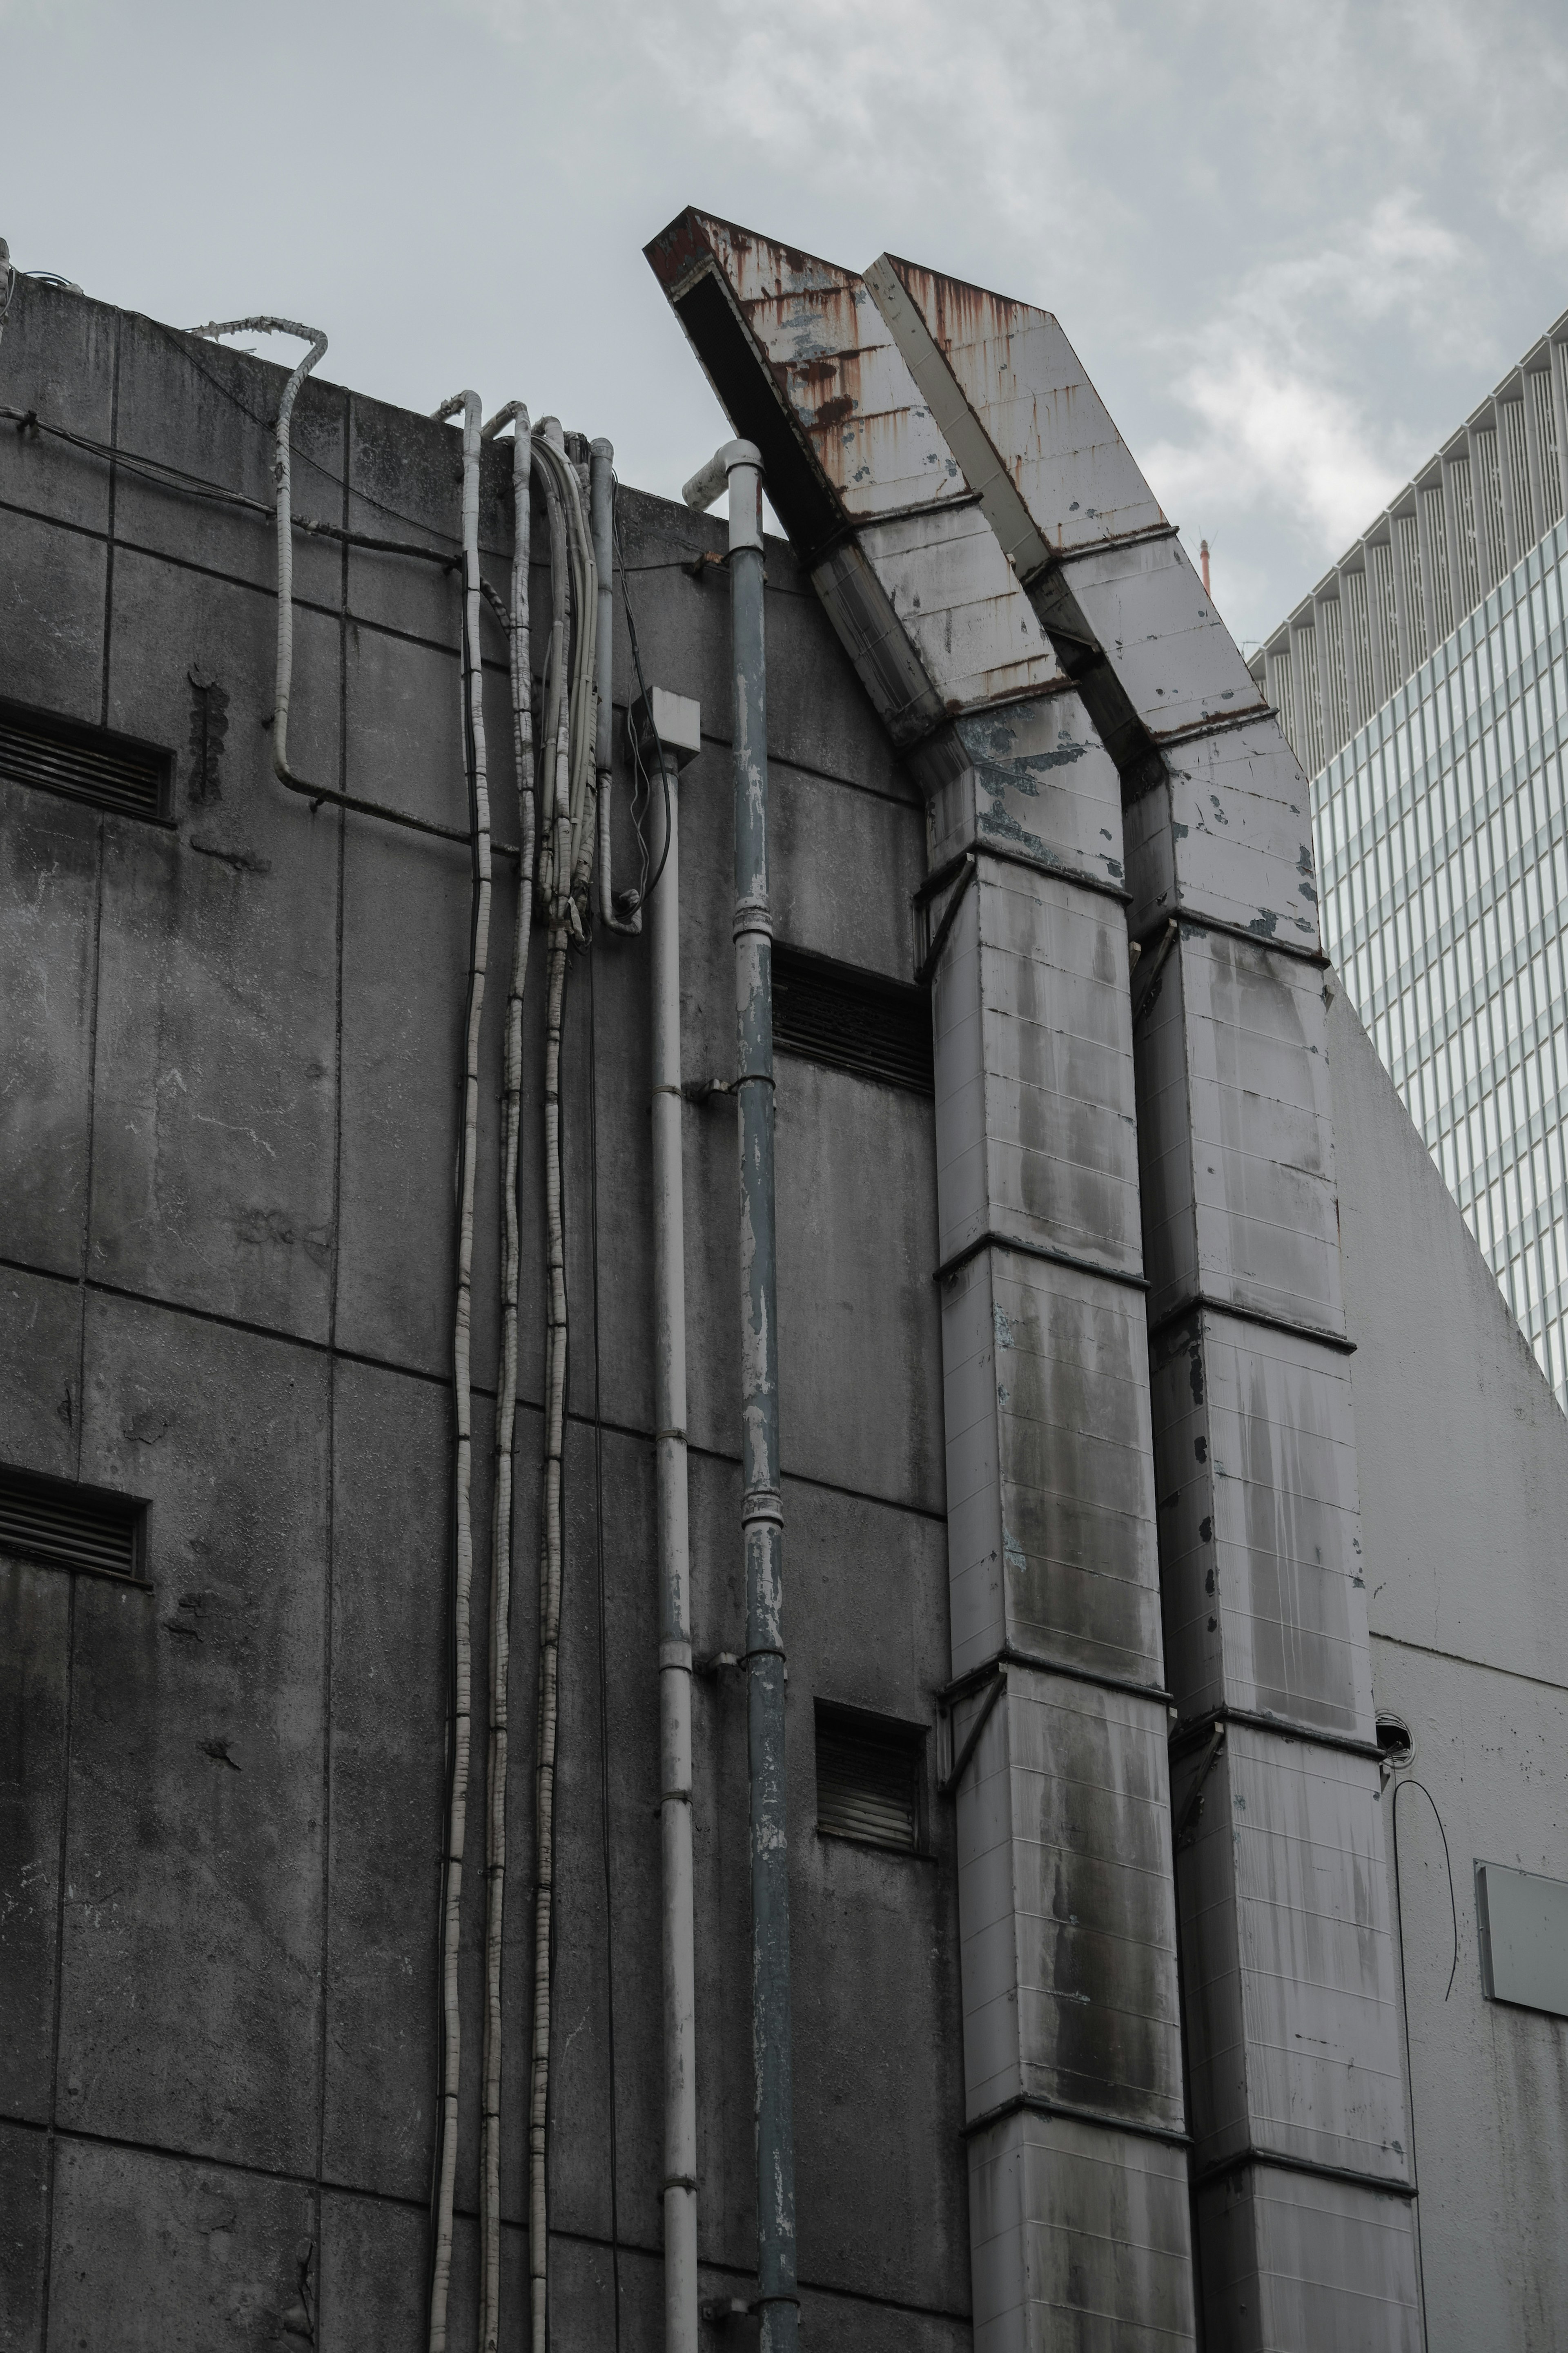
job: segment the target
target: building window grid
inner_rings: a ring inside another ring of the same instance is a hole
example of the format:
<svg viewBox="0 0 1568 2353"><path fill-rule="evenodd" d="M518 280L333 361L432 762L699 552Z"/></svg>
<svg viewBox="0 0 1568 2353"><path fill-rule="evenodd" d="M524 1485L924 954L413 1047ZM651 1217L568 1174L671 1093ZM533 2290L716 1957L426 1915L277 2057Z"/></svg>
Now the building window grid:
<svg viewBox="0 0 1568 2353"><path fill-rule="evenodd" d="M1562 1133L1568 1073L1568 1006L1564 1006L1563 931L1568 924L1568 848L1562 747L1568 684L1562 621L1568 533L1558 532L1458 634L1323 771L1318 792L1326 944L1561 1399L1568 1405L1568 1194L1563 1186ZM1447 746L1451 776L1438 766Z"/></svg>
<svg viewBox="0 0 1568 2353"><path fill-rule="evenodd" d="M1348 700L1342 614L1339 598L1326 600L1319 609L1323 644L1321 657L1324 712L1331 748L1336 751L1342 747L1351 732Z"/></svg>
<svg viewBox="0 0 1568 2353"><path fill-rule="evenodd" d="M1318 772L1323 762L1321 695L1315 628L1310 626L1298 632L1295 651L1300 662L1300 688L1298 720L1300 734L1300 753L1309 776Z"/></svg>
<svg viewBox="0 0 1568 2353"><path fill-rule="evenodd" d="M1383 659L1384 679L1392 691L1405 675L1399 658L1396 610L1392 548L1387 542L1377 542L1370 546L1371 592L1379 648Z"/></svg>
<svg viewBox="0 0 1568 2353"><path fill-rule="evenodd" d="M1529 378L1534 406L1540 450L1543 496L1546 505L1548 521L1555 521L1562 515L1563 503L1562 475L1550 358L1546 367L1532 372Z"/></svg>
<svg viewBox="0 0 1568 2353"><path fill-rule="evenodd" d="M1368 609L1367 583L1364 570L1348 572L1342 575L1343 595L1349 608L1352 668L1355 686L1356 712L1359 723L1365 723L1376 710Z"/></svg>
<svg viewBox="0 0 1568 2353"><path fill-rule="evenodd" d="M1415 512L1399 515L1396 520L1401 574L1412 667L1420 666L1429 651L1419 539L1419 522Z"/></svg>
<svg viewBox="0 0 1568 2353"><path fill-rule="evenodd" d="M1473 500L1470 461L1468 455L1455 459L1449 470L1449 480L1454 494L1460 575L1467 615L1480 602L1483 592L1483 572L1478 547L1475 508Z"/></svg>
<svg viewBox="0 0 1568 2353"><path fill-rule="evenodd" d="M1426 520L1433 580L1434 637L1441 644L1452 634L1454 620L1449 573L1448 536L1443 489L1440 482L1427 487L1421 495Z"/></svg>
<svg viewBox="0 0 1568 2353"><path fill-rule="evenodd" d="M1518 540L1521 552L1532 547L1535 538L1524 403L1522 397L1500 402L1499 406L1507 453Z"/></svg>
<svg viewBox="0 0 1568 2353"><path fill-rule="evenodd" d="M1291 653L1287 647L1269 657L1269 668L1273 702L1288 741L1300 758L1300 753L1296 725Z"/></svg>
<svg viewBox="0 0 1568 2353"><path fill-rule="evenodd" d="M1501 480L1496 428L1485 426L1475 433L1475 448L1481 478L1482 508L1489 550L1489 586L1495 587L1505 581L1509 571Z"/></svg>

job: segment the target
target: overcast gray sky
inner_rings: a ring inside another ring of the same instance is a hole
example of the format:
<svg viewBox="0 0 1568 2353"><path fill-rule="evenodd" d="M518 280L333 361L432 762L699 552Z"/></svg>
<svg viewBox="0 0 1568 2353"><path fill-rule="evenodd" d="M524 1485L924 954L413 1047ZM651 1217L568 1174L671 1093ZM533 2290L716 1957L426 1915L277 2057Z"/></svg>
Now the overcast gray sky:
<svg viewBox="0 0 1568 2353"><path fill-rule="evenodd" d="M720 435L713 400L640 255L643 243L689 201L860 269L885 247L1055 310L1190 547L1210 537L1217 602L1244 640L1262 636L1500 374L1568 304L1568 9L1533 0L0 0L0 226L20 267L57 269L97 295L178 324L261 310L308 319L331 337L323 375L422 409L465 383L615 440L623 478L671 495Z"/></svg>

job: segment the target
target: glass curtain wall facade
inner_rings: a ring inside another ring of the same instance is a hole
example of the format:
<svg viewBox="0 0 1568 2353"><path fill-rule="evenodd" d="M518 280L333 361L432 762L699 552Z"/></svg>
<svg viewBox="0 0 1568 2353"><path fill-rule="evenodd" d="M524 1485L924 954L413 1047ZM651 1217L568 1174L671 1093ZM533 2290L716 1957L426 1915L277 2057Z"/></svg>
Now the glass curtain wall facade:
<svg viewBox="0 0 1568 2353"><path fill-rule="evenodd" d="M1568 703L1563 617L1568 572L1568 313L1563 316L1267 641L1253 663L1311 781L1324 945L1564 1409L1568 1410L1568 1178L1563 1145L1568 1116L1568 797L1563 769Z"/></svg>
<svg viewBox="0 0 1568 2353"><path fill-rule="evenodd" d="M1563 617L1568 596L1568 527L1561 522L1313 780L1314 813L1325 947L1563 1405L1568 1409L1568 1178L1563 1163L1568 1113L1568 823L1563 764L1568 743L1568 670Z"/></svg>

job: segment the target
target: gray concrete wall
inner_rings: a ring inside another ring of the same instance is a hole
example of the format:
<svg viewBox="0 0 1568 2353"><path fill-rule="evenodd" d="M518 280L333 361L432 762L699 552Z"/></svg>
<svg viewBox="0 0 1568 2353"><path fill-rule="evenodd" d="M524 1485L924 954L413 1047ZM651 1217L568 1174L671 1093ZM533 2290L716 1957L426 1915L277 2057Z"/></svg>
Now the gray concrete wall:
<svg viewBox="0 0 1568 2353"><path fill-rule="evenodd" d="M0 786L0 1459L148 1497L150 1593L0 1561L0 2348L258 2348L297 2342L282 2325L305 2257L329 2348L423 2344L435 2056L451 1396L447 1371L458 1058L469 897L466 853L289 797L271 776L273 541L261 521L176 494L32 432L0 434L0 693L143 736L178 752L175 825L167 829ZM907 1859L816 1838L811 1723L817 1696L933 1723L949 1671L932 1104L799 1060L780 1060L780 1325L789 1644L799 2243L805 2322L813 2344L937 2352L968 2342L967 2231L957 1952L949 1811L928 1787L929 1852ZM661 2105L645 947L606 940L575 962L567 994L568 1273L573 1314L552 2177L557 2341L609 2344L618 2269L623 2343L659 2341ZM924 817L788 548L769 542L770 720L776 917L782 937L907 978ZM306 777L459 824L458 594L454 579L401 558L299 543L292 756ZM267 497L279 374L159 325L23 281L0 349L0 400L143 457ZM720 530L663 502L626 493L624 543L649 681L700 699L705 746L683 781L683 1039L688 1073L733 1070L727 588L682 569ZM706 2294L742 2293L753 2255L743 1693L730 1678L700 1683L696 1726L701 2250ZM736 1179L732 1113L686 1113L694 1598L698 1652L740 1648ZM542 989L530 978L522 1386L507 1978L509 2307L521 2325L534 1567L540 1451ZM457 437L450 430L312 381L296 410L295 512L444 546L458 529ZM514 881L497 888L479 1151L476 1380L494 1388L500 1018ZM470 1874L456 2344L471 2342L475 2262L479 1873ZM195 797L188 744L195 664L231 702L216 797ZM497 839L516 839L503 647L488 641L486 691ZM477 1414L476 1689L483 1689L489 1442L488 1393ZM489 575L504 586L510 453L486 458L482 540ZM596 1461L602 1461L606 1718L601 1719ZM613 1987L617 2168L613 2245L609 2084ZM607 1892L598 1753L609 1725ZM617 610L616 694L627 699L629 650Z"/></svg>
<svg viewBox="0 0 1568 2353"><path fill-rule="evenodd" d="M1348 1328L1359 1349L1351 1362L1375 1705L1402 1718L1415 1736L1412 1758L1384 1789L1396 1835L1389 1840L1391 1889L1400 1941L1428 2342L1432 2353L1526 2353L1561 2342L1568 2295L1568 2021L1487 2000L1482 1989L1473 1877L1476 1860L1501 1862L1568 1881L1568 1425L1479 1250L1344 995L1332 1007L1329 1032Z"/></svg>

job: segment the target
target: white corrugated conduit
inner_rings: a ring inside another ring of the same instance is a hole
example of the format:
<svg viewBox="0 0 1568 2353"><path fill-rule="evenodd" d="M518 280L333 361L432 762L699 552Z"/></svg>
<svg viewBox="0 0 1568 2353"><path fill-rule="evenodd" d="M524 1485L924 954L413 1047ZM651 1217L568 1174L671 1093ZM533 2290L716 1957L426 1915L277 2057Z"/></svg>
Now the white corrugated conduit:
<svg viewBox="0 0 1568 2353"><path fill-rule="evenodd" d="M306 342L310 347L287 379L276 424L275 478L278 583L276 681L272 736L273 765L279 779L289 788L319 798L338 798L304 784L289 768L287 734L291 690L293 639L291 483L290 470L291 417L300 388L329 347L324 332L282 318L261 315L226 322L210 322L191 332L212 340L237 332L279 333Z"/></svg>
<svg viewBox="0 0 1568 2353"><path fill-rule="evenodd" d="M471 1739L472 1432L471 1404L471 1293L479 1076L479 1046L487 968L491 884L489 798L483 723L479 627L479 491L481 406L477 394L465 390L435 412L439 419L461 411L463 438L462 531L464 559L462 712L474 846L475 896L465 1023L464 1104L458 1168L458 1240L453 1348L457 1439L454 1489L453 1682L449 1762L450 1786L442 1933L443 2037L436 2225L429 2330L430 2353L446 2353L460 2073L461 2024L458 1978L461 1898Z"/></svg>
<svg viewBox="0 0 1568 2353"><path fill-rule="evenodd" d="M513 1470L518 1378L518 1336L521 1253L518 1197L522 1069L522 1008L532 924L535 818L528 594L531 524L531 438L527 409L516 400L504 406L482 430L487 440L512 422L514 536L510 606L500 608L507 630L514 755L520 798L520 850L518 889L505 1030L501 1158L502 1240L500 1373L496 1419L491 1564L490 1689L486 1873L485 1997L481 2110L481 2353L497 2353L500 2335L500 2300L502 2016L501 1984L505 1895Z"/></svg>
<svg viewBox="0 0 1568 2353"><path fill-rule="evenodd" d="M479 637L480 603L488 599L507 634L513 742L520 794L519 889L507 1004L502 1096L500 1332L493 1517L480 2174L480 2348L500 2353L502 2007L513 1480L519 1354L521 1130L524 991L535 909L550 929L544 1103L547 1267L544 1482L539 1602L534 1972L529 2132L529 2244L531 2353L546 2353L548 2320L548 2141L558 1666L563 1566L563 1488L567 1334L560 1061L568 950L594 928L634 934L676 845L666 772L664 839L652 878L618 895L610 887L609 839L615 490L611 445L595 441L587 470L574 463L555 418L531 431L523 405L510 402L482 428L477 395L455 395L435 415L461 415L463 438L461 716L470 823L467 833L302 780L289 769L288 742L293 649L290 420L300 387L328 347L325 333L282 319L257 316L195 329L202 335L287 332L310 346L285 383L276 426L277 667L271 758L279 782L302 797L471 845L474 889L463 1045L463 1113L456 1175L458 1239L453 1322L455 1441L447 1816L441 1920L442 2036L432 2221L429 2353L447 2348L462 2034L458 1966L472 1725L472 1272L481 1027L491 901L491 849ZM685 2346L684 2316L695 2297L694 2118L690 2113L690 1879L689 1856L680 1882L684 2094L679 2149L677 2278L670 2283L671 2343ZM481 580L479 552L479 448L512 425L514 537L510 602ZM549 517L552 606L538 743L532 724L529 590L531 480L537 469ZM658 1250L677 1324L681 1316L679 1130L666 1140ZM672 875L661 955L665 1011L657 1067L679 1086L679 912ZM684 1331L671 1325L662 1335L678 1366ZM424 547L365 540L389 552L424 556ZM674 1743L689 1782L689 1732Z"/></svg>
<svg viewBox="0 0 1568 2353"><path fill-rule="evenodd" d="M550 926L544 1110L548 1271L545 1401L544 1524L540 1594L540 1660L536 1757L536 1866L533 2042L531 2071L529 2253L532 2353L546 2353L548 2317L547 2138L552 1996L551 1938L553 1894L553 1805L558 1711L558 1665L563 1575L563 1472L568 1339L560 1111L563 1013L569 944L585 936L595 838L596 653L599 611L595 554L579 480L556 419L546 418L534 435L534 452L545 495L551 534L552 622L544 691L544 772L540 817L541 903Z"/></svg>

